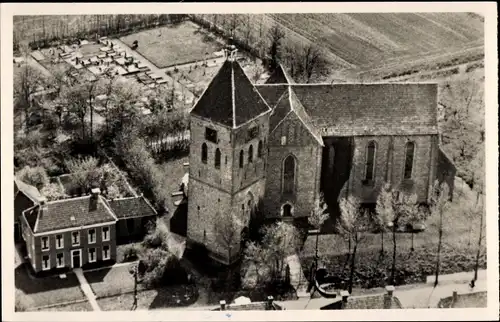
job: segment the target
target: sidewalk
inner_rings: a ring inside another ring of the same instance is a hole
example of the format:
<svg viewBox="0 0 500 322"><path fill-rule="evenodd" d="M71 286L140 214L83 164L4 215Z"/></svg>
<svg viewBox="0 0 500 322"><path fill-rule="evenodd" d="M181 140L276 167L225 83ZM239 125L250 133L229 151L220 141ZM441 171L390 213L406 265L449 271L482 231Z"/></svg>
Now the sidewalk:
<svg viewBox="0 0 500 322"><path fill-rule="evenodd" d="M308 297L311 295L307 291L308 281L303 272L299 257L295 254L287 257L286 260L290 268L290 283L295 289L297 293L297 296L302 297Z"/></svg>
<svg viewBox="0 0 500 322"><path fill-rule="evenodd" d="M83 272L81 268L75 268L73 271L77 277L78 281L80 282L80 286L82 290L88 299L94 311L101 311L101 310L96 300L96 297L86 279L83 274Z"/></svg>

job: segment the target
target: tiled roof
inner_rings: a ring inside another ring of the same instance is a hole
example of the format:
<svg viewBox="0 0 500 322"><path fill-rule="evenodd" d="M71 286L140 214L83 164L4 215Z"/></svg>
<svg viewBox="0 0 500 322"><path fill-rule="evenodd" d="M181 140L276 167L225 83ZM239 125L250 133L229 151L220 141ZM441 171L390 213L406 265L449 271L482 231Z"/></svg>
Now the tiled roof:
<svg viewBox="0 0 500 322"><path fill-rule="evenodd" d="M294 83L288 75L284 68L280 63L275 70L271 75L266 81L265 84L289 84Z"/></svg>
<svg viewBox="0 0 500 322"><path fill-rule="evenodd" d="M234 128L239 126L270 110L267 104L245 74L238 62L226 60L201 97L191 111L194 114L209 119L214 122L219 123Z"/></svg>
<svg viewBox="0 0 500 322"><path fill-rule="evenodd" d="M14 196L15 198L20 191L34 202L39 202L41 198L43 198L38 189L35 187L26 183L25 183L18 179L14 179Z"/></svg>
<svg viewBox="0 0 500 322"><path fill-rule="evenodd" d="M319 144L323 146L323 141L320 134L314 126L309 116L305 111L302 105L291 88L289 85L287 90L283 93L272 113L270 119L270 128L272 132L289 113L294 113Z"/></svg>
<svg viewBox="0 0 500 322"><path fill-rule="evenodd" d="M297 84L291 85L293 91L316 127L321 133L324 128L329 128L330 132L325 136L384 135L404 135L437 134L437 84L407 84L385 83L383 84L313 84L309 85ZM255 85L272 108L287 87L283 85L265 85Z"/></svg>
<svg viewBox="0 0 500 322"><path fill-rule="evenodd" d="M140 196L139 197L123 198L119 199L109 200L108 203L118 219L130 218L135 217L143 217L154 216L157 214L153 207L148 203L144 197Z"/></svg>
<svg viewBox="0 0 500 322"><path fill-rule="evenodd" d="M116 221L116 218L106 203L103 197L99 196L97 198L96 208L92 208L92 196L85 196L76 198L59 200L51 202L47 202L45 206L38 205L24 213L24 214L34 233L48 232L61 229L85 226L107 222Z"/></svg>

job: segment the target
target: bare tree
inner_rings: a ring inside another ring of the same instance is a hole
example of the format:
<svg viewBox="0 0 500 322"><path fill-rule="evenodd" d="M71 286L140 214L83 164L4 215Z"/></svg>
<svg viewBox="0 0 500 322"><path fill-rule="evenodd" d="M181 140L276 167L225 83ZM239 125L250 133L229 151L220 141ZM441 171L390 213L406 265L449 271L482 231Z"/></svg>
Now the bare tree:
<svg viewBox="0 0 500 322"><path fill-rule="evenodd" d="M229 17L229 31L230 37L234 38L235 36L237 27L240 19L238 14L231 14Z"/></svg>
<svg viewBox="0 0 500 322"><path fill-rule="evenodd" d="M240 233L242 228L242 224L239 219L230 213L222 213L218 212L214 220L214 224L213 229L217 243L224 247L227 251L228 261L231 261L232 255L233 257L232 251L236 244L240 238Z"/></svg>
<svg viewBox="0 0 500 322"><path fill-rule="evenodd" d="M318 260L318 246L319 236L320 230L324 222L328 219L329 215L327 211L327 206L324 200L323 194L322 193L315 203L314 209L312 210L308 219L309 224L317 230L316 234L315 255L315 267L317 270Z"/></svg>
<svg viewBox="0 0 500 322"><path fill-rule="evenodd" d="M270 58L271 56L270 67L269 65L271 71L274 71L280 62L282 58L282 41L285 36L285 32L282 29L278 23L275 23L273 27L269 30L268 34L269 40L270 38L271 46L269 52Z"/></svg>
<svg viewBox="0 0 500 322"><path fill-rule="evenodd" d="M341 219L341 223L339 227L341 234L352 240L353 247L350 256L351 263L350 264L350 272L348 290L350 294L352 292L355 270L355 262L357 250L360 243L364 240L365 236L363 233L365 233L369 226L369 222L368 211L362 211L359 200L355 197L347 197L349 198L344 198L340 201Z"/></svg>
<svg viewBox="0 0 500 322"><path fill-rule="evenodd" d="M247 45L247 46L251 47L252 41L252 29L251 18L251 14L245 14L243 18L242 16L242 21L243 29L242 27L243 32L243 36Z"/></svg>
<svg viewBox="0 0 500 322"><path fill-rule="evenodd" d="M319 48L319 47L311 43L304 47L303 50L304 77L307 83L309 83L313 75L319 72L324 72L326 65L326 63L324 59L323 54Z"/></svg>
<svg viewBox="0 0 500 322"><path fill-rule="evenodd" d="M376 208L375 219L374 221L377 228L381 235L381 247L380 252L383 256L385 252L384 247L384 234L387 230L387 226L388 226L391 214L391 205L392 193L389 187L391 186L386 185L380 192L377 198L376 204Z"/></svg>
<svg viewBox="0 0 500 322"><path fill-rule="evenodd" d="M445 219L444 217L448 208L450 204L450 198L449 189L448 185L444 182L440 184L437 180L434 184L433 191L430 208L430 212L432 216L439 216L438 227L438 243L436 263L435 278L434 287L438 286L438 282L440 270L440 256L442 244L443 236L443 232L445 225Z"/></svg>

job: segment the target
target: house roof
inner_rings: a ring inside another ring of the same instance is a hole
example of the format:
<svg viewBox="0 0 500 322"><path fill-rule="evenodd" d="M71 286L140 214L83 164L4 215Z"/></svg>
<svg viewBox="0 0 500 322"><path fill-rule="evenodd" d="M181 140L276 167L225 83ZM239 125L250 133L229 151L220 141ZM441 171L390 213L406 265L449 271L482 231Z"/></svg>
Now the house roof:
<svg viewBox="0 0 500 322"><path fill-rule="evenodd" d="M123 198L111 200L108 200L108 203L118 219L122 219L136 217L146 217L158 215L154 209L150 204L143 196L138 196L140 197Z"/></svg>
<svg viewBox="0 0 500 322"><path fill-rule="evenodd" d="M266 81L265 84L292 84L293 82L291 78L288 75L284 68L280 63L277 67Z"/></svg>
<svg viewBox="0 0 500 322"><path fill-rule="evenodd" d="M43 197L35 186L30 185L18 179L14 179L14 199L20 191L22 193L34 202L36 203L40 202L40 201Z"/></svg>
<svg viewBox="0 0 500 322"><path fill-rule="evenodd" d="M245 74L239 63L228 59L223 64L194 107L191 111L192 114L197 115L232 128L235 128L245 123L270 110L268 105Z"/></svg>
<svg viewBox="0 0 500 322"><path fill-rule="evenodd" d="M272 113L270 119L270 128L272 132L281 122L284 119L291 113L294 113L297 117L303 124L317 142L321 145L323 145L323 141L321 136L319 132L313 124L309 116L305 111L303 106L293 91L291 86L288 86L288 90L283 93Z"/></svg>
<svg viewBox="0 0 500 322"><path fill-rule="evenodd" d="M434 134L438 133L437 122L437 84L379 83L381 84L300 84L284 85L268 84L256 85L256 87L272 108L287 89L290 85L294 93L311 119L313 125L325 136L389 135L407 135ZM327 135L323 132L325 128L329 129Z"/></svg>
<svg viewBox="0 0 500 322"><path fill-rule="evenodd" d="M70 228L86 226L113 221L117 220L112 211L108 206L102 196L98 196L95 209L90 208L93 200L93 196L85 196L48 202L44 206L38 205L27 210L23 213L26 218L29 225L34 233L41 233Z"/></svg>

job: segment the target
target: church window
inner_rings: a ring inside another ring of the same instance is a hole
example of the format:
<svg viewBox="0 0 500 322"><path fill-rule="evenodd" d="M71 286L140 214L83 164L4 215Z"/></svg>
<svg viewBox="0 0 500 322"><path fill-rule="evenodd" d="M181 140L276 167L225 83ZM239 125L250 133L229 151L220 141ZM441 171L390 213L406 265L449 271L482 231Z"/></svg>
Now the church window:
<svg viewBox="0 0 500 322"><path fill-rule="evenodd" d="M202 145L201 158L202 162L206 164L208 159L208 148L206 143L203 143Z"/></svg>
<svg viewBox="0 0 500 322"><path fill-rule="evenodd" d="M262 157L263 147L262 141L261 139L258 143L258 149L257 154L258 158L261 158Z"/></svg>
<svg viewBox="0 0 500 322"><path fill-rule="evenodd" d="M239 162L239 167L242 168L243 168L244 162L244 154L243 150L240 151Z"/></svg>
<svg viewBox="0 0 500 322"><path fill-rule="evenodd" d="M282 136L281 139L281 145L286 145L287 143L287 137L286 136Z"/></svg>
<svg viewBox="0 0 500 322"><path fill-rule="evenodd" d="M366 157L365 180L368 181L372 181L374 178L375 157L376 151L376 145L374 141L370 141L368 144L366 151Z"/></svg>
<svg viewBox="0 0 500 322"><path fill-rule="evenodd" d="M247 141L249 141L257 137L259 133L259 128L256 126L249 129L247 135Z"/></svg>
<svg viewBox="0 0 500 322"><path fill-rule="evenodd" d="M286 204L284 205L283 206L283 217L288 217L292 216L292 208L290 204Z"/></svg>
<svg viewBox="0 0 500 322"><path fill-rule="evenodd" d="M251 145L249 146L248 155L248 163L252 163L253 161L253 146Z"/></svg>
<svg viewBox="0 0 500 322"><path fill-rule="evenodd" d="M221 157L221 153L219 148L217 148L215 152L215 158L214 165L215 163L215 168L220 169Z"/></svg>
<svg viewBox="0 0 500 322"><path fill-rule="evenodd" d="M217 131L209 128L206 128L205 133L205 139L208 141L215 143L217 143Z"/></svg>
<svg viewBox="0 0 500 322"><path fill-rule="evenodd" d="M295 158L291 155L284 160L283 167L283 193L293 193L295 189L295 185L296 165Z"/></svg>
<svg viewBox="0 0 500 322"><path fill-rule="evenodd" d="M414 160L415 143L413 142L408 142L406 145L405 157L404 178L405 179L411 179L412 175L413 166Z"/></svg>

